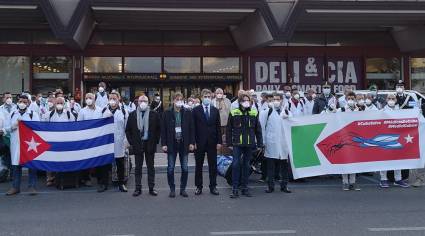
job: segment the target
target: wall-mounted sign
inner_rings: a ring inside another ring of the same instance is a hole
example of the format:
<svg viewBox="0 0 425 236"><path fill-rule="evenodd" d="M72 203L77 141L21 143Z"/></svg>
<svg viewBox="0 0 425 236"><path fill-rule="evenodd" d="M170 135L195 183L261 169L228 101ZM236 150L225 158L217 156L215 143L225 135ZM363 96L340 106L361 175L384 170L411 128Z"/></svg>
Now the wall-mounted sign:
<svg viewBox="0 0 425 236"><path fill-rule="evenodd" d="M287 58L252 58L251 63L250 75L251 81L251 88L260 91L266 90L270 91L279 90L283 90L283 86L290 83L293 88L297 88L302 91L306 91L311 88L321 93L321 87L324 81L325 74L324 71L324 57L291 57L288 63ZM334 91L343 91L345 87L350 87L354 89L359 89L362 85L362 77L361 70L362 66L360 58L343 58L333 57L328 59L328 80L332 85Z"/></svg>
<svg viewBox="0 0 425 236"><path fill-rule="evenodd" d="M159 79L161 74L149 74L115 73L85 73L83 77L86 80L152 80L165 81ZM167 74L167 78L164 80L166 81L193 80L218 80L235 81L239 81L243 78L241 74Z"/></svg>

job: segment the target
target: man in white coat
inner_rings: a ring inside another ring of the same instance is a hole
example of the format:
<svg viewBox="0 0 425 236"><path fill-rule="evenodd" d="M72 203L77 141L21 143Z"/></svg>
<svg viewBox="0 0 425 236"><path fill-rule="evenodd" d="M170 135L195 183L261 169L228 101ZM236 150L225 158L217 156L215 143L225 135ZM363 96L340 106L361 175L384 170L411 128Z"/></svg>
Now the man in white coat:
<svg viewBox="0 0 425 236"><path fill-rule="evenodd" d="M13 175L13 181L12 188L5 194L9 196L14 195L20 193L21 180L22 174L22 167L19 163L20 151L20 145L18 127L19 121L40 121L38 114L32 111L28 108L31 102L26 95L20 95L18 103L18 110L14 111L11 116L6 125L6 132L10 133L10 137L11 147L10 145L11 152ZM29 169L29 178L28 189L30 195L36 195L37 170L33 169Z"/></svg>
<svg viewBox="0 0 425 236"><path fill-rule="evenodd" d="M3 94L3 103L0 107L0 112L4 112L3 113L6 118L10 118L11 114L15 111L17 110L17 105L13 103L13 100L12 95L10 92L6 92L4 93Z"/></svg>
<svg viewBox="0 0 425 236"><path fill-rule="evenodd" d="M306 115L305 114L305 106L304 101L300 99L300 95L298 90L297 89L293 89L292 92L292 97L288 99L286 104L285 105L287 110L291 112L294 117L298 117Z"/></svg>
<svg viewBox="0 0 425 236"><path fill-rule="evenodd" d="M108 94L106 91L106 85L104 82L100 82L99 85L98 92L96 93L95 100L95 105L101 109L102 109L108 105Z"/></svg>
<svg viewBox="0 0 425 236"><path fill-rule="evenodd" d="M274 190L275 168L276 164L279 163L280 170L279 171L282 177L281 186L280 191L287 193L291 193L287 186L289 181L289 170L288 159L289 153L284 134L283 120L291 116L291 113L287 110L283 108L283 95L276 93L273 96L273 108L260 112L260 123L262 127L262 131L265 148L265 157L267 161L268 188L265 193L272 193Z"/></svg>
<svg viewBox="0 0 425 236"><path fill-rule="evenodd" d="M110 117L114 116L114 152L115 160L117 168L118 184L119 190L122 192L128 192L127 188L124 183L124 175L125 169L124 165L125 161L124 159L125 153L125 143L126 137L125 130L129 114L123 106L119 106L120 96L118 92L112 92L109 96L109 103L107 107L103 108L102 113L104 118ZM110 165L100 167L96 168L98 174L99 182L104 184L99 188L99 192L103 192L107 189L107 185L109 181L109 169Z"/></svg>
<svg viewBox="0 0 425 236"><path fill-rule="evenodd" d="M96 106L95 103L95 95L92 93L87 93L85 97L85 101L86 105L83 109L82 108L78 114L78 116L77 120L80 121L87 120L98 119L102 118L102 109ZM87 186L92 186L90 178L89 172L89 170L82 171L81 178L82 183Z"/></svg>

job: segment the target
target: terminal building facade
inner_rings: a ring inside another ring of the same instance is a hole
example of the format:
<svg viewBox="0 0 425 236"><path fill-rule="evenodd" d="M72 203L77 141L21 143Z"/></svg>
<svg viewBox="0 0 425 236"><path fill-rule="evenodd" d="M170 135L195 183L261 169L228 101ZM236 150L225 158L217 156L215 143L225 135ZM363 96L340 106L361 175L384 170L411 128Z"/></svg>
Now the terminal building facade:
<svg viewBox="0 0 425 236"><path fill-rule="evenodd" d="M106 82L110 88L116 89L124 96L132 98L142 93L152 96L158 91L167 105L175 92L181 92L187 96L199 94L201 89L221 87L233 95L239 88L259 90L281 90L286 83L305 91L311 87L319 92L324 81L331 81L334 92L338 92L347 87L366 89L372 84L378 85L379 89L392 89L396 81L404 80L408 87L425 93L425 1L411 0L398 1L312 0L140 0L0 0L0 92L9 91L16 94L26 89L34 93L62 88L67 93L80 98L83 93L94 90L100 81Z"/></svg>

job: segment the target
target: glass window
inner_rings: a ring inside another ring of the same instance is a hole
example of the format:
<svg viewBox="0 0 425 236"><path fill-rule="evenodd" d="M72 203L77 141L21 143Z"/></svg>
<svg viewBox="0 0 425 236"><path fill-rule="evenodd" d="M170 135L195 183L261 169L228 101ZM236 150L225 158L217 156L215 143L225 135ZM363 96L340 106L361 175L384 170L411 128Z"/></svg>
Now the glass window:
<svg viewBox="0 0 425 236"><path fill-rule="evenodd" d="M32 67L34 79L70 79L72 74L72 57L57 56L59 57L37 57L33 58L33 62Z"/></svg>
<svg viewBox="0 0 425 236"><path fill-rule="evenodd" d="M175 45L179 46L194 45L201 45L201 36L200 32L164 32L164 44L167 45Z"/></svg>
<svg viewBox="0 0 425 236"><path fill-rule="evenodd" d="M164 60L164 70L169 73L200 73L200 57L165 57Z"/></svg>
<svg viewBox="0 0 425 236"><path fill-rule="evenodd" d="M377 84L379 89L390 89L390 90L394 89L395 84L401 77L401 61L397 58L368 58L366 61L366 77L368 81L368 87L373 84Z"/></svg>
<svg viewBox="0 0 425 236"><path fill-rule="evenodd" d="M34 31L33 34L33 44L63 44L63 42L56 38L52 32L48 31Z"/></svg>
<svg viewBox="0 0 425 236"><path fill-rule="evenodd" d="M105 32L94 32L91 39L90 44L93 45L122 45L122 36L121 32L111 31L107 31Z"/></svg>
<svg viewBox="0 0 425 236"><path fill-rule="evenodd" d="M29 70L30 72L29 61L30 61L28 57L13 56L11 57L0 57L0 84L1 92L8 91L15 94L22 92L22 76L24 79L24 90L29 90Z"/></svg>
<svg viewBox="0 0 425 236"><path fill-rule="evenodd" d="M160 73L161 71L161 57L127 57L126 56L125 61L124 69L126 73Z"/></svg>
<svg viewBox="0 0 425 236"><path fill-rule="evenodd" d="M122 71L122 58L120 57L85 57L84 60L84 72L87 73L121 73Z"/></svg>
<svg viewBox="0 0 425 236"><path fill-rule="evenodd" d="M292 38L289 43L289 46L325 46L325 33L316 33L300 32L296 32Z"/></svg>
<svg viewBox="0 0 425 236"><path fill-rule="evenodd" d="M227 32L203 32L202 35L202 41L203 39L202 45L205 46L213 46L217 45L228 46L234 45L233 39L232 39L231 35Z"/></svg>
<svg viewBox="0 0 425 236"><path fill-rule="evenodd" d="M7 30L3 30L1 31L0 32L0 44L28 44L31 42L30 37L30 33L29 31Z"/></svg>
<svg viewBox="0 0 425 236"><path fill-rule="evenodd" d="M411 86L412 90L415 90L423 94L425 94L425 58L412 58L410 59L411 69Z"/></svg>
<svg viewBox="0 0 425 236"><path fill-rule="evenodd" d="M222 58L214 57L204 57L203 60L203 72L206 73L238 73L240 72L239 67L239 58L235 57Z"/></svg>
<svg viewBox="0 0 425 236"><path fill-rule="evenodd" d="M327 33L326 40L327 38L327 46L350 46L369 45L374 46L372 45L387 46L397 46L392 37L390 33L386 32L366 32L368 33L362 32L333 32L331 33Z"/></svg>
<svg viewBox="0 0 425 236"><path fill-rule="evenodd" d="M161 45L162 41L161 32L155 31L137 31L133 32L124 32L124 44L127 45Z"/></svg>

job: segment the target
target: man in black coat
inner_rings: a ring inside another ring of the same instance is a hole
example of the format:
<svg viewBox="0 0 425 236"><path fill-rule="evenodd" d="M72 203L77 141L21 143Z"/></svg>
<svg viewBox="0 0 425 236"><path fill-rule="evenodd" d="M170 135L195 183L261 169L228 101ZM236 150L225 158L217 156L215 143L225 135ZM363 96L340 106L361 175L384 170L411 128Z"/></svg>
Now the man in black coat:
<svg viewBox="0 0 425 236"><path fill-rule="evenodd" d="M325 81L325 83L322 87L322 94L318 97L316 99L314 103L312 114L321 114L323 110L324 111L333 111L337 109L336 103L337 103L336 99L331 93L331 87L329 83ZM334 100L334 103L329 101Z"/></svg>
<svg viewBox="0 0 425 236"><path fill-rule="evenodd" d="M219 110L211 105L212 91L205 89L201 91L202 104L194 108L192 112L195 131L195 157L196 161L195 176L195 184L197 188L194 195L198 195L202 194L203 182L203 178L202 174L205 155L207 153L208 164L209 168L210 189L210 193L214 195L220 195L216 187L217 185L216 179L217 177L217 149L221 148L222 141L220 117Z"/></svg>
<svg viewBox="0 0 425 236"><path fill-rule="evenodd" d="M158 192L154 189L155 181L154 156L156 151L156 146L159 142L160 134L160 117L158 113L149 109L149 101L147 96L144 95L139 97L138 102L138 106L135 111L131 112L128 119L126 127L126 136L129 143L132 147L135 158L135 183L136 187L133 196L138 197L142 192L142 185L141 183L143 162L145 158L148 172L148 178L149 194L153 196L157 196Z"/></svg>
<svg viewBox="0 0 425 236"><path fill-rule="evenodd" d="M174 171L177 154L179 154L182 174L181 172L180 195L183 197L188 197L186 190L188 175L188 156L189 152L194 150L194 128L191 111L183 109L183 95L177 92L174 96L173 101L173 106L162 114L161 137L162 150L167 153L168 159L167 178L170 189L169 198L175 198L176 194L175 194Z"/></svg>

